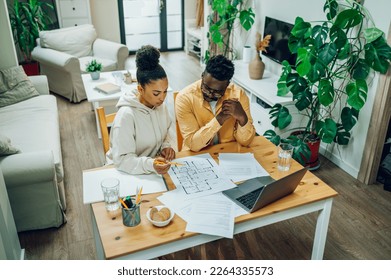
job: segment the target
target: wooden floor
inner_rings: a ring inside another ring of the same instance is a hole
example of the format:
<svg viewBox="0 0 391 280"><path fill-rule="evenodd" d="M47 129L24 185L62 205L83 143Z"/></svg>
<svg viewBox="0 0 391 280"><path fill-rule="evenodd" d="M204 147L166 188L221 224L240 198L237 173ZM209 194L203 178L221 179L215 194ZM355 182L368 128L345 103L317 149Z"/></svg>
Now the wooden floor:
<svg viewBox="0 0 391 280"><path fill-rule="evenodd" d="M95 117L90 104L86 101L79 104L72 104L58 96L62 150L65 176L64 181L68 206L66 214L68 222L58 229L50 229L19 233L20 243L26 251L26 258L39 260L86 259L96 259L96 254L92 230L89 205L83 205L82 182L82 170L101 166L103 162L103 150L96 131ZM321 167L315 174L338 192L339 196L335 198L331 215L327 241L323 258L330 260L354 259L391 259L391 192L383 191L383 186L379 184L367 186L362 184L324 158ZM309 259L311 254L315 223L315 215L308 215L238 235L231 239L225 239L161 257L161 259ZM161 62L168 75L170 85L175 91L200 78L201 70L197 59L180 52L162 54ZM130 57L126 65L134 68L134 58Z"/></svg>

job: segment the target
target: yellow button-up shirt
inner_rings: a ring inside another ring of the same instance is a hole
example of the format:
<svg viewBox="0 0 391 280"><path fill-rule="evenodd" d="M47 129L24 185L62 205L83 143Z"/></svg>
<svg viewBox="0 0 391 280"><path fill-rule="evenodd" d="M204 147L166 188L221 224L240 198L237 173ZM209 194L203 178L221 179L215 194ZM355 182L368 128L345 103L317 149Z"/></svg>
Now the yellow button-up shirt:
<svg viewBox="0 0 391 280"><path fill-rule="evenodd" d="M225 143L235 141L244 146L248 146L252 141L255 135L255 130L250 112L249 103L249 99L243 90L231 82L225 92L224 96L219 99L216 105L215 115L213 112L209 102L205 101L201 89L201 79L180 91L175 102L175 108L176 116L180 129L182 135L184 139L182 150L187 150L198 151L207 146L213 144L213 138L217 133L219 143ZM220 113L223 101L228 99L235 99L239 100L248 117L248 121L243 127L232 117L225 121L221 127L215 116Z"/></svg>

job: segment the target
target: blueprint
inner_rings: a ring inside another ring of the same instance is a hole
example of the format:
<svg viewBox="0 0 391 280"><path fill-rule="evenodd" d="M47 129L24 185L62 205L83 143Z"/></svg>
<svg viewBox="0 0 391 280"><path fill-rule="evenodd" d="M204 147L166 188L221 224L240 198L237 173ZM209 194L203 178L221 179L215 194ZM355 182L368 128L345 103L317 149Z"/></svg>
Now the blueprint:
<svg viewBox="0 0 391 280"><path fill-rule="evenodd" d="M235 187L236 185L225 176L221 171L213 158L208 154L193 156L177 159L174 161L183 164L182 166L172 166L168 173L176 187L175 193L185 199L198 197L215 193Z"/></svg>

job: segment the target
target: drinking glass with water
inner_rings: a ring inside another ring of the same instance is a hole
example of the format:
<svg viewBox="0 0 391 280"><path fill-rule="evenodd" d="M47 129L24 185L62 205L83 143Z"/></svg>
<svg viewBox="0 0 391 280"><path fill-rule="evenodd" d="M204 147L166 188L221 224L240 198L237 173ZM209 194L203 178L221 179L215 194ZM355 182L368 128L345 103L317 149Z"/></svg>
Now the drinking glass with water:
<svg viewBox="0 0 391 280"><path fill-rule="evenodd" d="M120 206L119 201L119 197L120 183L118 179L116 178L107 178L103 180L102 179L101 186L104 197L105 205L107 211L114 211L118 210Z"/></svg>

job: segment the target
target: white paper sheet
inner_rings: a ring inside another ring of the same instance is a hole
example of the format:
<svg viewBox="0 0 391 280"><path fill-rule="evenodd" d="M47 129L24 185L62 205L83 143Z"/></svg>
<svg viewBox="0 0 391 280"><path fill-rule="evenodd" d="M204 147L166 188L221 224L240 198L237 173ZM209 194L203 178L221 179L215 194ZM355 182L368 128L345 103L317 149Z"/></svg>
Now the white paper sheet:
<svg viewBox="0 0 391 280"><path fill-rule="evenodd" d="M179 199L190 199L203 196L208 195L232 188L236 186L234 183L221 173L220 169L214 159L208 154L204 154L201 156L193 156L176 159L176 162L184 164L184 166L172 166L168 173L170 176L178 191L177 195Z"/></svg>
<svg viewBox="0 0 391 280"><path fill-rule="evenodd" d="M176 214L180 216L181 218L187 222L192 221L189 215L193 205L199 198L192 199L188 200L179 200L176 194L176 190L172 191L166 192L157 198L161 202L174 210ZM234 210L234 217L236 217L247 214L249 213L246 211L224 195L221 192L213 194L209 195L201 198L212 199L216 201L223 201L227 203L232 203Z"/></svg>
<svg viewBox="0 0 391 280"><path fill-rule="evenodd" d="M99 201L103 201L103 194L101 189L100 182L104 179L109 177L113 177L120 180L120 196L135 195L137 186L143 187L143 194L155 193L158 192L167 191L167 189L162 177L162 176L154 174L144 175L131 175L121 172L114 168L109 168L105 169L101 169L92 171L83 171L83 203L85 204L98 202Z"/></svg>
<svg viewBox="0 0 391 280"><path fill-rule="evenodd" d="M219 153L219 165L221 170L225 176L234 182L238 182L247 180L252 178L264 176L269 176L268 172L259 164L252 153Z"/></svg>
<svg viewBox="0 0 391 280"><path fill-rule="evenodd" d="M234 222L234 208L232 203L228 201L221 200L217 200L212 197L207 196L196 200L193 202L191 210L189 214L189 220L186 227L186 231L206 234L226 237L227 238L233 238Z"/></svg>

